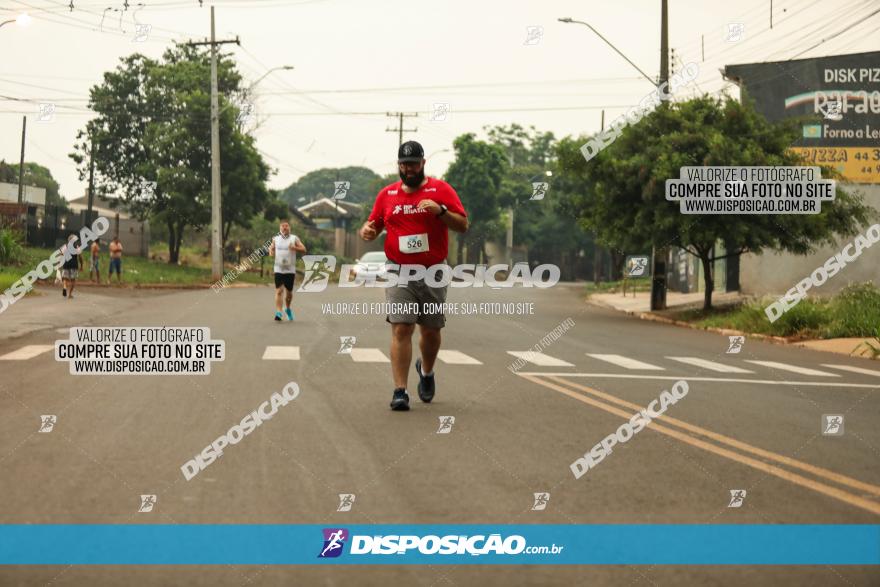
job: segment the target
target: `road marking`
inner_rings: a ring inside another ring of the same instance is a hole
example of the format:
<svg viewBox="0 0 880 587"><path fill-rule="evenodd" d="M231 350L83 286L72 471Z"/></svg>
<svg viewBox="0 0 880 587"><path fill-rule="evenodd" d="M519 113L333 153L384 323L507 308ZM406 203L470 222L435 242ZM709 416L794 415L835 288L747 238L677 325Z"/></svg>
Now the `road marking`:
<svg viewBox="0 0 880 587"><path fill-rule="evenodd" d="M718 441L807 471L818 476L880 495L880 487L865 483L834 472L770 452L664 415L658 420L653 421L648 425L650 429L677 439L688 444L778 477L782 479L826 495L880 516L880 504L865 498L819 482L778 467L705 441L658 423L658 421L675 425ZM628 420L632 417L632 413L583 395L557 383L552 383L537 375L530 376L519 373L526 379ZM569 381L559 380L567 385L575 385L578 389L639 411L643 407Z"/></svg>
<svg viewBox="0 0 880 587"><path fill-rule="evenodd" d="M880 390L880 385L876 384L842 383L824 381L820 382L787 381L781 380L766 380L735 378L711 377L695 377L687 375L673 376L647 375L623 374L597 373L546 372L519 372L520 375L556 376L571 377L611 378L628 379L667 380L677 381L683 379L690 381L701 381L758 384L796 386L804 386L854 388L867 388Z"/></svg>
<svg viewBox="0 0 880 587"><path fill-rule="evenodd" d="M664 368L654 365L646 363L620 355L614 354L596 354L586 353L588 357L608 362L627 369L636 370L665 370Z"/></svg>
<svg viewBox="0 0 880 587"><path fill-rule="evenodd" d="M865 369L860 367L856 367L847 365L831 364L822 364L823 367L833 368L853 372L855 373L871 375L880 377L880 371Z"/></svg>
<svg viewBox="0 0 880 587"><path fill-rule="evenodd" d="M527 351L505 351L509 354L538 366L547 367L573 367L573 364L568 362L539 352Z"/></svg>
<svg viewBox="0 0 880 587"><path fill-rule="evenodd" d="M389 363L390 359L380 350L377 348L353 348L351 351L351 357L354 362L374 362Z"/></svg>
<svg viewBox="0 0 880 587"><path fill-rule="evenodd" d="M807 375L830 377L839 377L839 375L822 371L771 361L746 360L748 362L764 366L775 369L787 371Z"/></svg>
<svg viewBox="0 0 880 587"><path fill-rule="evenodd" d="M54 349L54 345L27 345L4 355L0 356L0 360L27 360Z"/></svg>
<svg viewBox="0 0 880 587"><path fill-rule="evenodd" d="M484 363L466 354L456 350L438 350L438 358L443 362L447 364L481 365Z"/></svg>
<svg viewBox="0 0 880 587"><path fill-rule="evenodd" d="M263 360L300 360L300 350L298 346L267 346L262 357Z"/></svg>
<svg viewBox="0 0 880 587"><path fill-rule="evenodd" d="M735 373L755 373L752 371L733 366L723 364L695 357L679 357L667 356L666 358L683 363L707 369L718 372Z"/></svg>

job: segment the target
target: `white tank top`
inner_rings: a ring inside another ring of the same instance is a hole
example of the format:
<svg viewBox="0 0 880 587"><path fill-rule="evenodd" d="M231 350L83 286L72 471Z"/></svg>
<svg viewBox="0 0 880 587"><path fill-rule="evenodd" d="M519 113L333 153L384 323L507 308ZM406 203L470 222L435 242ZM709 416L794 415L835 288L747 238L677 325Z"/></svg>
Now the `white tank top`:
<svg viewBox="0 0 880 587"><path fill-rule="evenodd" d="M292 234L286 238L281 235L276 235L273 239L275 250L274 273L295 273L296 261L296 255L295 251L290 250L290 246L295 242L296 236Z"/></svg>

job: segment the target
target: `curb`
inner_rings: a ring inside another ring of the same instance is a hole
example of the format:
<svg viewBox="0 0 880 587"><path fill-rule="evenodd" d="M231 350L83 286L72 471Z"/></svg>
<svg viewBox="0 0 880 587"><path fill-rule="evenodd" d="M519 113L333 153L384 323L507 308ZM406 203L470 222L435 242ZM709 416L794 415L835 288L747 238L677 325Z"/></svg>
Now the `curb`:
<svg viewBox="0 0 880 587"><path fill-rule="evenodd" d="M214 283L199 283L195 284L151 283L144 284L134 283L127 283L110 285L104 284L96 284L92 282L81 282L77 281L76 286L78 288L84 287L101 289L105 289L109 291L116 289L169 289L186 290L211 289ZM240 283L227 285L222 289L235 288L262 287L270 283L264 284ZM56 287L54 280L37 280L34 284L40 284L41 286Z"/></svg>
<svg viewBox="0 0 880 587"><path fill-rule="evenodd" d="M801 339L794 337L782 337L722 328L714 327L700 327L688 322L673 319L650 312L645 312L629 310L621 310L609 304L600 301L587 298L586 303L599 307L618 311L643 320L651 321L696 330L711 332L729 336L736 335L740 335L777 344L788 345L817 339Z"/></svg>

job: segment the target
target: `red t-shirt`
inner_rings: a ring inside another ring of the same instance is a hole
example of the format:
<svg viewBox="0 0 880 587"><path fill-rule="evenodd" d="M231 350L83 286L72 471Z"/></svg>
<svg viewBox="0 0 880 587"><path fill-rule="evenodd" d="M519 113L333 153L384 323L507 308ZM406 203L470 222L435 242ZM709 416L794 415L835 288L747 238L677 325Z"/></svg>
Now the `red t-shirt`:
<svg viewBox="0 0 880 587"><path fill-rule="evenodd" d="M467 215L455 190L447 183L439 179L429 177L425 185L413 193L407 193L402 188L402 180L387 186L378 193L369 221L374 221L377 232L385 228L387 232L384 248L387 257L396 264L418 264L426 267L440 263L445 263L448 255L448 228L441 219L429 211L417 209L419 202L426 199L432 200L438 204L445 204L449 211L462 215Z"/></svg>

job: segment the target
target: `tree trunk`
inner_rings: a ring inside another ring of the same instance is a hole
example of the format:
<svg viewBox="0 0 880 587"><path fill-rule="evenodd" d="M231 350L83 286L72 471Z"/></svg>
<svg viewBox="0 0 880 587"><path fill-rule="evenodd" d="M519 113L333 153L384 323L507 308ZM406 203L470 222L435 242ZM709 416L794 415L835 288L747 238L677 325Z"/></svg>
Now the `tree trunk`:
<svg viewBox="0 0 880 587"><path fill-rule="evenodd" d="M709 252L701 253L700 257L703 267L705 285L704 294L704 303L703 310L708 311L712 309L712 295L714 288L712 260L710 256L711 248Z"/></svg>
<svg viewBox="0 0 880 587"><path fill-rule="evenodd" d="M178 252L177 237L174 222L169 218L166 222L168 230L168 240L169 260L169 264L177 264L177 250Z"/></svg>
<svg viewBox="0 0 880 587"><path fill-rule="evenodd" d="M178 264L179 260L179 255L182 242L182 238L185 225L183 224L176 224L172 223L170 227L171 236L169 238L169 264Z"/></svg>
<svg viewBox="0 0 880 587"><path fill-rule="evenodd" d="M225 251L225 248L228 237L232 227L232 222L223 222L223 229L221 232L221 250Z"/></svg>

